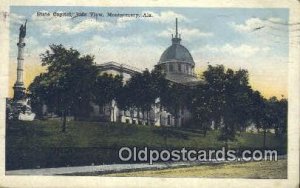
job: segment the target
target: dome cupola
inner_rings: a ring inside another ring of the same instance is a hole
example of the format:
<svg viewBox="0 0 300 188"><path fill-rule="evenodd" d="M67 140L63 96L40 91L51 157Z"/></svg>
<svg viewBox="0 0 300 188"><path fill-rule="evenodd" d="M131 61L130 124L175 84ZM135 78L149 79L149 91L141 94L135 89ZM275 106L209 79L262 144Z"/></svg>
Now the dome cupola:
<svg viewBox="0 0 300 188"><path fill-rule="evenodd" d="M194 66L195 64L193 58L187 48L180 44L181 40L181 37L179 33L178 35L178 21L176 17L176 25L175 36L174 38L172 33L172 45L167 48L163 53L161 56L159 61L158 64L161 64L169 62L179 62L188 63Z"/></svg>
<svg viewBox="0 0 300 188"><path fill-rule="evenodd" d="M173 81L177 82L182 83L193 81L195 81L196 77L194 73L195 62L194 62L193 58L188 49L181 44L181 39L182 41L180 34L178 34L178 20L176 17L175 33L175 37L172 33L172 44L163 52L157 65L158 66L166 73L166 78Z"/></svg>

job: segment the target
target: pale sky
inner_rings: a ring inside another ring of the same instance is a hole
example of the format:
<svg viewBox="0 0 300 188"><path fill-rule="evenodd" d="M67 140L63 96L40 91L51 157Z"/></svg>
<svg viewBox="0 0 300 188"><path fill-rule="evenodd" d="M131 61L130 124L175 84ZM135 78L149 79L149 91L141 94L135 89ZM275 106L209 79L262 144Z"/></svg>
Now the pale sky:
<svg viewBox="0 0 300 188"><path fill-rule="evenodd" d="M221 64L234 69L243 68L248 70L250 74L250 82L254 89L258 90L267 97L274 96L281 98L281 95L287 96L288 59L289 39L288 17L288 9L258 9L224 8L220 9L214 8L169 8L141 7L137 8L105 7L27 7L13 6L10 10L10 88L16 80L17 46L18 35L20 25L28 18L25 53L25 83L27 87L32 79L43 70L39 55L44 52L50 44L59 44L79 50L83 54L94 54L98 64L110 61L127 64L142 69L152 69L159 59L164 50L171 44L171 34L175 32L175 17L179 19L179 32L182 38L182 44L190 50L196 64L196 70L199 74L206 69L208 62L212 65ZM88 13L93 12L101 13L105 16L96 18L90 16L73 18L67 17L54 17L52 12L83 12ZM107 12L118 13L132 13L137 14L150 13L154 17L125 18L107 17ZM37 12L51 13L48 17L37 16ZM9 94L12 95L12 89Z"/></svg>

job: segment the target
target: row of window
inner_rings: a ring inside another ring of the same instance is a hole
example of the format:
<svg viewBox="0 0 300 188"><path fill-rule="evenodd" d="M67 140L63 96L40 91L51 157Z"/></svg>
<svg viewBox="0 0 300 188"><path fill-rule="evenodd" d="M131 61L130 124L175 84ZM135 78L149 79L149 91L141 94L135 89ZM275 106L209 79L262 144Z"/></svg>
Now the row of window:
<svg viewBox="0 0 300 188"><path fill-rule="evenodd" d="M141 124L139 125L143 124L143 122L139 120L140 121L138 121L134 119L133 118L131 124ZM172 119L171 115L168 115L167 118L167 125L171 125L171 117ZM130 124L130 119L126 118L125 121L127 124ZM185 123L184 122L184 118L179 119L181 120L181 124ZM148 122L145 122L146 125L148 125Z"/></svg>
<svg viewBox="0 0 300 188"><path fill-rule="evenodd" d="M179 64L172 63L168 63L170 64L161 65L165 67L162 67L169 72L179 72L191 74L193 70L190 65L178 63ZM176 67L175 67L177 64L177 69L175 70Z"/></svg>

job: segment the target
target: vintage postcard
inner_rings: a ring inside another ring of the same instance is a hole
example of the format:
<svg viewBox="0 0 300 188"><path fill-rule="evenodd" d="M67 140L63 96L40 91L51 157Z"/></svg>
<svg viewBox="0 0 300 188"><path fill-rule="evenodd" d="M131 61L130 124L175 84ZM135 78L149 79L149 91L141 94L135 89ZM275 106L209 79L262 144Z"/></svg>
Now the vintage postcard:
<svg viewBox="0 0 300 188"><path fill-rule="evenodd" d="M270 1L248 2L235 1L228 4L218 2L192 1L174 4L170 1L136 2L81 2L77 1L57 2L43 2L33 1L26 3L20 1L1 3L0 17L1 61L1 162L2 166L0 186L7 187L125 187L163 187L167 186L184 187L210 186L215 187L251 187L255 185L265 187L299 187L299 115L300 1L290 1L275 3Z"/></svg>

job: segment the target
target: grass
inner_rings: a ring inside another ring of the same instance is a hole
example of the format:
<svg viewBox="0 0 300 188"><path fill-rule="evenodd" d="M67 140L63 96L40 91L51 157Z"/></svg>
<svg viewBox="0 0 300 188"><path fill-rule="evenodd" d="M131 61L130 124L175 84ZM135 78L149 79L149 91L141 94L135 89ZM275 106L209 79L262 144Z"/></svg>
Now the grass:
<svg viewBox="0 0 300 188"><path fill-rule="evenodd" d="M279 160L277 161L271 161L249 162L244 162L224 164L208 164L190 167L176 168L171 169L155 170L142 171L122 173L106 174L103 176L124 177L186 177L219 178L242 178L265 179L287 179L287 160Z"/></svg>
<svg viewBox="0 0 300 188"><path fill-rule="evenodd" d="M45 147L121 147L125 145L131 147L131 146L144 147L146 146L151 147L183 147L206 148L219 148L225 145L217 139L218 131L209 131L206 137L195 131L172 128L167 129L168 135L165 141L162 128L137 125L132 125L112 123L88 122L76 122L74 121L68 122L66 134L61 132L60 121L42 121L36 120L32 122L23 122L17 121L9 123L7 127L7 139L8 146L13 146L26 147L30 146ZM260 148L263 144L263 134L245 133L241 133L235 142L230 142L229 147L235 148L239 147L246 148ZM267 147L274 148L284 147L285 144L279 139L272 134L267 134Z"/></svg>
<svg viewBox="0 0 300 188"><path fill-rule="evenodd" d="M61 133L61 122L57 120L52 120L44 121L36 120L31 122L12 121L7 123L6 134L6 169L13 169L36 168L64 166L74 166L96 164L104 164L119 163L118 154L118 149L124 146L131 147L146 147L159 149L160 148L175 148L214 149L220 149L225 144L217 139L219 131L209 131L205 137L197 130L186 130L178 128L167 128L165 132L161 127L156 127L137 125L131 125L119 123L87 122L71 121L67 123L67 133ZM229 143L229 148L252 149L258 149L262 147L263 143L263 134L242 133L237 136L237 140ZM272 134L267 134L267 148L278 149L284 154L286 150L286 142L276 137Z"/></svg>

